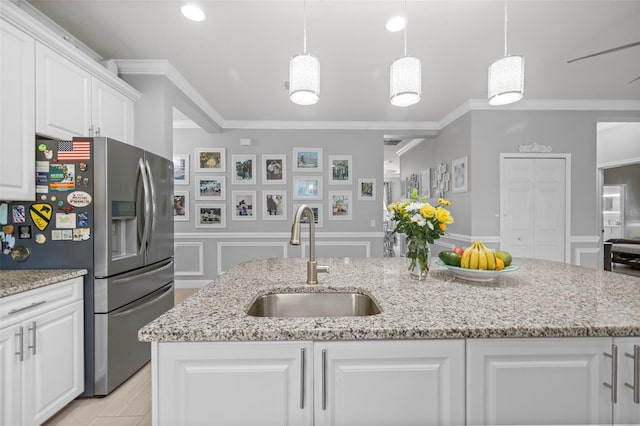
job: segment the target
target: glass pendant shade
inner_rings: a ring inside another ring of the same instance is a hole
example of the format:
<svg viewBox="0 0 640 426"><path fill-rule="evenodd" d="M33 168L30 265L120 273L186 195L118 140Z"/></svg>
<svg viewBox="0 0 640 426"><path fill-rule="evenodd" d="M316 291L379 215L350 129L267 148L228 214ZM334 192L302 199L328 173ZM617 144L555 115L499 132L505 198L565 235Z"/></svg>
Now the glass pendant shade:
<svg viewBox="0 0 640 426"><path fill-rule="evenodd" d="M496 61L489 66L488 73L488 100L489 104L494 106L511 104L522 99L524 95L524 57L516 55L510 55L502 58Z"/></svg>
<svg viewBox="0 0 640 426"><path fill-rule="evenodd" d="M295 103L301 105L313 105L319 101L320 85L320 64L318 59L311 55L305 53L294 56L290 62L290 71L289 88L290 100Z"/></svg>
<svg viewBox="0 0 640 426"><path fill-rule="evenodd" d="M396 106L410 106L420 101L421 97L421 62L418 58L406 56L395 60L391 65L390 72L390 103Z"/></svg>

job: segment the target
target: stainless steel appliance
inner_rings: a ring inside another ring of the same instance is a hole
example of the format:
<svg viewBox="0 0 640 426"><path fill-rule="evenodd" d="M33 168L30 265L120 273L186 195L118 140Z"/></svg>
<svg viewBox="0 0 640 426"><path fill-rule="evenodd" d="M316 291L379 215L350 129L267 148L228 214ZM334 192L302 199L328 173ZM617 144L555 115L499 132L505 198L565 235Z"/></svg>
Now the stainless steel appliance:
<svg viewBox="0 0 640 426"><path fill-rule="evenodd" d="M38 201L34 203L12 203L10 208L19 207L28 213L22 226L31 226L33 235L43 234L38 238L18 240L30 253L26 260L15 262L8 256L0 256L0 267L8 269L87 268L90 272L85 278L85 396L108 394L147 362L150 358L150 344L137 341L138 330L173 306L173 165L171 161L133 146L103 137L75 138L71 141L38 140L36 176Z"/></svg>

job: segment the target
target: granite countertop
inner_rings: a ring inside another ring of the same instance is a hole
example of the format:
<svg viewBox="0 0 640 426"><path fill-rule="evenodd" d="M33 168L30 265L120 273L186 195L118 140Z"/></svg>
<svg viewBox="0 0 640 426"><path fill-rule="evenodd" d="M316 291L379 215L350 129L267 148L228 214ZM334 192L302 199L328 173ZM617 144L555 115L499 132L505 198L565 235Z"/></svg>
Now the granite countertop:
<svg viewBox="0 0 640 426"><path fill-rule="evenodd" d="M529 259L514 259L517 270L500 276L490 283L475 283L456 278L445 267L433 266L426 281L415 281L408 276L403 258L373 258L319 259L319 264L330 265L330 274L319 274L320 285L306 285L306 258L255 260L238 265L139 331L141 341L231 341L456 338L594 336L640 336L640 278L553 262ZM257 296L275 292L313 292L317 291L356 291L370 295L382 309L382 314L366 317L259 318L246 315L246 310Z"/></svg>
<svg viewBox="0 0 640 426"><path fill-rule="evenodd" d="M0 298L12 295L53 284L84 275L89 272L85 269L44 269L40 270L0 270Z"/></svg>

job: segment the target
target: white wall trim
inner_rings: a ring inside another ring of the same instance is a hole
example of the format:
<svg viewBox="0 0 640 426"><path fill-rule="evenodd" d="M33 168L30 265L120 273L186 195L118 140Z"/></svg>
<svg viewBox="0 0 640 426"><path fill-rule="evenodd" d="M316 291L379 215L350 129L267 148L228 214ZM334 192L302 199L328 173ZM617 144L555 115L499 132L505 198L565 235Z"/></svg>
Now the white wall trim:
<svg viewBox="0 0 640 426"><path fill-rule="evenodd" d="M599 255L600 253L600 249L598 248L576 248L574 251L575 260L575 264L579 266L582 266L582 258L581 258L583 254L594 254Z"/></svg>
<svg viewBox="0 0 640 426"><path fill-rule="evenodd" d="M637 158L632 158L597 164L597 168L604 169L625 166L629 165L638 164L640 163L640 157L635 157Z"/></svg>
<svg viewBox="0 0 640 426"><path fill-rule="evenodd" d="M618 100L614 99L608 100L578 99L525 99L513 104L502 106L491 106L485 99L469 99L470 110L541 110L545 111L554 110L558 111L567 110L592 111L607 110L627 110L634 111L640 109L640 101L632 100Z"/></svg>
<svg viewBox="0 0 640 426"><path fill-rule="evenodd" d="M599 244L601 239L597 236L587 235L582 235L580 236L571 236L570 239L570 243L573 244Z"/></svg>
<svg viewBox="0 0 640 426"><path fill-rule="evenodd" d="M216 247L217 257L217 276L221 275L224 271L222 269L222 255L224 247L282 247L282 257L287 259L288 255L288 242L250 242L218 242Z"/></svg>
<svg viewBox="0 0 640 426"><path fill-rule="evenodd" d="M447 238L459 241L462 241L471 243L475 241L481 241L484 243L500 243L500 236L488 236L468 235L452 233L447 233L440 238Z"/></svg>
<svg viewBox="0 0 640 426"><path fill-rule="evenodd" d="M440 126L438 122L403 122L381 121L264 121L224 120L224 129L232 130L364 130L387 131L412 130L417 130L425 132L425 136L436 136L440 130Z"/></svg>
<svg viewBox="0 0 640 426"><path fill-rule="evenodd" d="M205 233L201 232L189 232L185 233L174 233L174 239L195 239L199 240L206 239L249 239L253 240L258 239L286 239L287 243L292 235L288 232L209 232ZM315 232L316 238L377 238L384 239L384 232ZM303 230L301 231L303 239L306 234Z"/></svg>
<svg viewBox="0 0 640 426"><path fill-rule="evenodd" d="M370 242L366 241L316 241L316 246L360 246L365 247L365 257L371 257L371 246ZM307 248L309 245L308 241L301 243L301 258L307 258Z"/></svg>
<svg viewBox="0 0 640 426"><path fill-rule="evenodd" d="M174 252L177 252L178 247L196 247L198 250L198 271L182 271L174 270L174 276L204 276L204 243L200 242L174 242Z"/></svg>

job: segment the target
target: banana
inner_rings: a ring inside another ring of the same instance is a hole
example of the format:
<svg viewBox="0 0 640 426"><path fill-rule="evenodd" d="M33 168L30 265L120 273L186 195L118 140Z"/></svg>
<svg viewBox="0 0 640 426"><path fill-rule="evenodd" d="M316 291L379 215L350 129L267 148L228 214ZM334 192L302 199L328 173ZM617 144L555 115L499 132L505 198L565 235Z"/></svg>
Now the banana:
<svg viewBox="0 0 640 426"><path fill-rule="evenodd" d="M479 255L478 269L482 270L486 270L488 266L488 263L486 253L483 247L484 246L480 244L476 250L478 251Z"/></svg>
<svg viewBox="0 0 640 426"><path fill-rule="evenodd" d="M464 268L469 268L469 264L471 252L471 247L469 247L464 250L461 261L461 267Z"/></svg>
<svg viewBox="0 0 640 426"><path fill-rule="evenodd" d="M469 263L469 268L472 269L478 269L479 261L479 250L478 250L475 245L473 249L472 249L470 258Z"/></svg>
<svg viewBox="0 0 640 426"><path fill-rule="evenodd" d="M490 249L486 247L485 248L485 253L487 261L487 269L490 270L495 270L496 268L496 262L494 252Z"/></svg>

